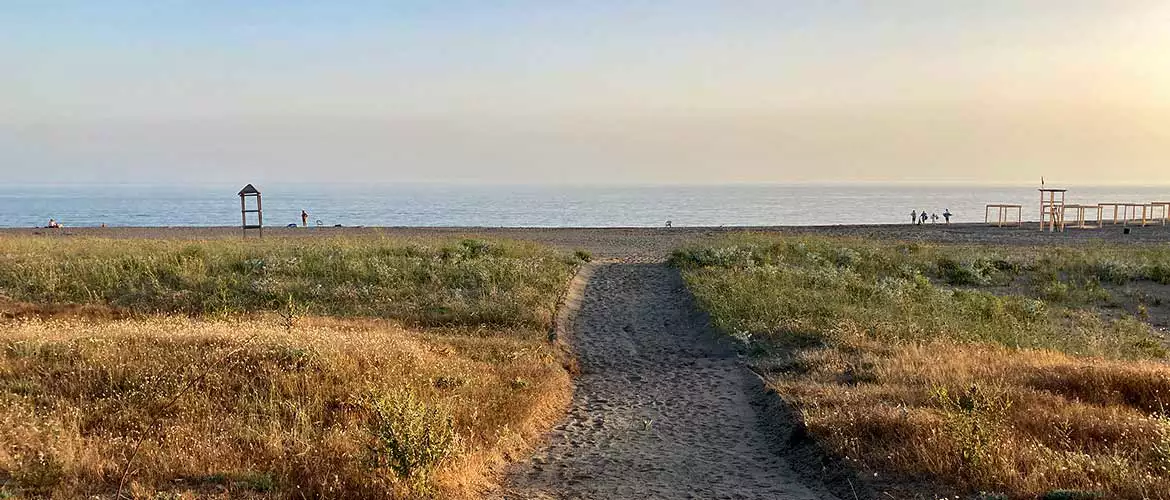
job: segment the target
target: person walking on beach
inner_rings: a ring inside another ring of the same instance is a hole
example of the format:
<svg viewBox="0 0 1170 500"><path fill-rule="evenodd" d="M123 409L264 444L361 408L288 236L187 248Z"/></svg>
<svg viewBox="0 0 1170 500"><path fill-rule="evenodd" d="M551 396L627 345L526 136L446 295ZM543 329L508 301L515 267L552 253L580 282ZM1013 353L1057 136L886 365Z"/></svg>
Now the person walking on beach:
<svg viewBox="0 0 1170 500"><path fill-rule="evenodd" d="M926 221L928 217L926 212L922 211L920 214L920 219L919 223L920 225L926 222Z"/></svg>
<svg viewBox="0 0 1170 500"><path fill-rule="evenodd" d="M952 215L949 211L949 208L947 208L942 215L943 215L946 224L949 224Z"/></svg>
<svg viewBox="0 0 1170 500"><path fill-rule="evenodd" d="M918 219L916 210L912 210L911 213L911 222L912 224L916 224Z"/></svg>
<svg viewBox="0 0 1170 500"><path fill-rule="evenodd" d="M309 214L303 209L301 213L302 223L302 227L307 227L307 220L309 216Z"/></svg>
<svg viewBox="0 0 1170 500"><path fill-rule="evenodd" d="M931 219L931 223L934 224L938 222L939 217L937 213L932 213L930 217Z"/></svg>

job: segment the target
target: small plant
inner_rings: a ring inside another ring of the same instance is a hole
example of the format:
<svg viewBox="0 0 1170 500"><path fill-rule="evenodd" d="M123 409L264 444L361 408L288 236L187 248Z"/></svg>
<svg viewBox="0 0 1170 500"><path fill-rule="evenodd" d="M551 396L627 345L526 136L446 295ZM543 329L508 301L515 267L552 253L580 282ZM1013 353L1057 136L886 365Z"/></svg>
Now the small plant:
<svg viewBox="0 0 1170 500"><path fill-rule="evenodd" d="M586 263L591 262L593 258L591 253L587 251L578 249L574 253L575 258L580 261Z"/></svg>
<svg viewBox="0 0 1170 500"><path fill-rule="evenodd" d="M271 492L276 490L276 482L272 475L265 473L248 473L240 476L238 481L243 488L257 492Z"/></svg>
<svg viewBox="0 0 1170 500"><path fill-rule="evenodd" d="M286 303L279 313L281 327L285 330L286 333L291 333L296 326L298 320L304 313L304 307L296 303L292 295L289 293Z"/></svg>
<svg viewBox="0 0 1170 500"><path fill-rule="evenodd" d="M954 285L983 285L988 284L990 280L986 273L987 269L970 263L963 263L951 258L945 257L938 259L937 263L938 275L948 283Z"/></svg>
<svg viewBox="0 0 1170 500"><path fill-rule="evenodd" d="M1076 490L1053 490L1041 496L1041 500L1093 500L1103 498L1101 494L1093 492Z"/></svg>
<svg viewBox="0 0 1170 500"><path fill-rule="evenodd" d="M939 387L934 390L933 398L948 418L950 431L958 446L965 474L971 476L994 457L993 444L997 434L998 421L1011 406L1011 401L989 393L978 385L973 384L966 392L957 395L949 393L945 387Z"/></svg>
<svg viewBox="0 0 1170 500"><path fill-rule="evenodd" d="M438 408L425 405L410 391L402 391L389 396L372 398L369 402L372 413L369 428L374 440L369 449L371 463L374 468L388 468L401 480L417 491L425 489L426 481L434 469L455 451L458 437L454 430L452 419Z"/></svg>
<svg viewBox="0 0 1170 500"><path fill-rule="evenodd" d="M451 390L464 386L467 382L464 378L456 376L439 376L432 379L432 384L436 389Z"/></svg>
<svg viewBox="0 0 1170 500"><path fill-rule="evenodd" d="M51 452L39 451L18 461L18 468L11 476L19 486L34 493L43 494L49 493L64 477L64 466Z"/></svg>
<svg viewBox="0 0 1170 500"><path fill-rule="evenodd" d="M1158 434L1154 443L1149 452L1151 461L1159 466L1164 472L1170 472L1170 417L1164 416L1158 417Z"/></svg>

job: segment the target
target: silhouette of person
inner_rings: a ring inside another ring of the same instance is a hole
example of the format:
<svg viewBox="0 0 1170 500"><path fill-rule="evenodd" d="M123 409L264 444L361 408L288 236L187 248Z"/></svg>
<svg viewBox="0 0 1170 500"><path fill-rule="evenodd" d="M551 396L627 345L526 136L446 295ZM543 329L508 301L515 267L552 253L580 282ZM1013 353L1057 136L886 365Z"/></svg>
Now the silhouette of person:
<svg viewBox="0 0 1170 500"><path fill-rule="evenodd" d="M911 220L912 224L916 224L918 220L917 213L917 211L913 210L911 212Z"/></svg>
<svg viewBox="0 0 1170 500"><path fill-rule="evenodd" d="M949 224L952 215L949 211L949 208L947 208L942 215L943 215L944 219L945 219L945 223Z"/></svg>
<svg viewBox="0 0 1170 500"><path fill-rule="evenodd" d="M307 227L307 220L309 216L309 214L304 210L303 209L301 213L302 223L302 227Z"/></svg>

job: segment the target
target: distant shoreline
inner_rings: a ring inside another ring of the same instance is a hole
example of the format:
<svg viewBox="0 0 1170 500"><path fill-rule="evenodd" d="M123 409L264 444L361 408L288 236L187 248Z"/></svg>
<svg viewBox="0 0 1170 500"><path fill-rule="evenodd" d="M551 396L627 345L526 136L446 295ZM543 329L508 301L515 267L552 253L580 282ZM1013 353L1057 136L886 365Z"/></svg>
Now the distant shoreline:
<svg viewBox="0 0 1170 500"><path fill-rule="evenodd" d="M957 222L948 224L939 222L921 224L893 223L827 224L815 224L799 225L791 224L757 225L679 225L671 227L661 226L459 226L395 225L383 226L373 225L292 227L272 225L264 225L264 231L359 230L436 230L440 231L463 230L659 230L765 230L856 228L899 228L932 229L984 228L990 226L981 222ZM241 231L240 226L209 225L134 226L123 225L96 226L65 226L67 230L103 231L110 230L156 230L175 231L188 230ZM39 230L48 230L49 228L39 227L0 226L0 232ZM1036 229L1037 221L1024 221L1025 228ZM1146 228L1154 228L1153 223ZM1107 229L1113 225L1106 225Z"/></svg>

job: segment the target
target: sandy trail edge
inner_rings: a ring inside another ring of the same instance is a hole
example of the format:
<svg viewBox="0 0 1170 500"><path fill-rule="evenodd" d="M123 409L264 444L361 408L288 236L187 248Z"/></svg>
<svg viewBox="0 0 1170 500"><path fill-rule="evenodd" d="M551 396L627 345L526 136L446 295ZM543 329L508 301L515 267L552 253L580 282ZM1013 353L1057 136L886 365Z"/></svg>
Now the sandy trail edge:
<svg viewBox="0 0 1170 500"><path fill-rule="evenodd" d="M751 498L826 499L837 498L824 488L804 483L805 474L799 474L785 458L769 417L777 417L775 408L761 405L768 396L761 381L742 364L732 349L719 342L693 304L677 271L662 264L607 263L587 267L583 295L566 301L563 335L576 354L581 370L567 418L552 431L548 444L528 460L512 466L505 488L495 498Z"/></svg>

